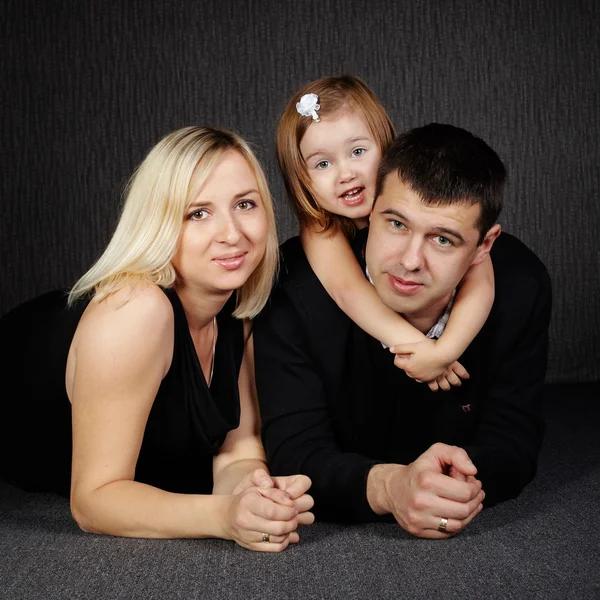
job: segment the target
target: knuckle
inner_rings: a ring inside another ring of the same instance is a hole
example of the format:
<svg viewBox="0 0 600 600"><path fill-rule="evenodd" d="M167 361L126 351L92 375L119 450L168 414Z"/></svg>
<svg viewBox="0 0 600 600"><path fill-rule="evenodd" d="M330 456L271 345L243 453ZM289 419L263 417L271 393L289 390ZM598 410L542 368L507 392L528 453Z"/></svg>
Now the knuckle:
<svg viewBox="0 0 600 600"><path fill-rule="evenodd" d="M417 511L413 509L409 509L407 512L406 517L406 521L410 528L416 528L416 527L420 521L420 513Z"/></svg>
<svg viewBox="0 0 600 600"><path fill-rule="evenodd" d="M245 529L247 524L246 518L245 517L243 513L238 512L234 517L233 522L235 526L239 529Z"/></svg>
<svg viewBox="0 0 600 600"><path fill-rule="evenodd" d="M420 511L424 510L429 507L429 503L425 494L416 494L413 500L412 504L412 508L415 510Z"/></svg>

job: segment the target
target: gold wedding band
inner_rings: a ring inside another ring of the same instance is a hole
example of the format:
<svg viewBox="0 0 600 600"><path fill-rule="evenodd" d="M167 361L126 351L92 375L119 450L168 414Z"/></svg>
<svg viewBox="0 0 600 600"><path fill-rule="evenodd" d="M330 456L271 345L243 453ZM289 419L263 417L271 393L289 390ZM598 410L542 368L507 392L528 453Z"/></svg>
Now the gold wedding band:
<svg viewBox="0 0 600 600"><path fill-rule="evenodd" d="M270 534L268 533L262 533L262 542L265 543L270 543Z"/></svg>
<svg viewBox="0 0 600 600"><path fill-rule="evenodd" d="M449 519L445 518L442 517L439 524L438 529L439 532L445 533L448 531L446 531L448 520Z"/></svg>

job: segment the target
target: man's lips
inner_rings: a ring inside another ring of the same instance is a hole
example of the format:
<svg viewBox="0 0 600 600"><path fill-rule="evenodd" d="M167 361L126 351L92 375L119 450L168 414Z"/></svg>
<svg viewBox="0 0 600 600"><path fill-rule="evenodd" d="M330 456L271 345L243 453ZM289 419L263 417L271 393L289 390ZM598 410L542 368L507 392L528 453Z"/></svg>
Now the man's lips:
<svg viewBox="0 0 600 600"><path fill-rule="evenodd" d="M214 263L228 270L234 270L239 268L243 263L245 259L247 252L238 252L233 254L225 255L212 259Z"/></svg>
<svg viewBox="0 0 600 600"><path fill-rule="evenodd" d="M365 188L361 186L356 186L345 191L340 197L343 203L348 206L356 206L362 204L365 198L365 193L364 195Z"/></svg>
<svg viewBox="0 0 600 600"><path fill-rule="evenodd" d="M422 283L417 282L396 277L388 273L388 280L392 288L397 291L403 294L410 295L416 294L423 287Z"/></svg>

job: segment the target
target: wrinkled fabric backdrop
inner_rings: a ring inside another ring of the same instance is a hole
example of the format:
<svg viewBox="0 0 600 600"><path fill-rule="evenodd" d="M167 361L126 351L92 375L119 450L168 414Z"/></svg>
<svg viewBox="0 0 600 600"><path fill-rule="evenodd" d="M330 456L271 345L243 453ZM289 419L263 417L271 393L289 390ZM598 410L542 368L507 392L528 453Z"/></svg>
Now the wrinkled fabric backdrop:
<svg viewBox="0 0 600 600"><path fill-rule="evenodd" d="M108 241L116 220L126 178L161 136L190 123L232 127L251 142L265 165L275 200L280 241L298 233L274 160L274 133L277 120L290 94L305 82L323 75L358 74L374 88L399 130L437 120L465 127L490 142L506 163L510 178L501 223L506 230L518 236L537 253L548 267L555 288L548 381L592 381L600 379L599 139L600 135L600 3L593 0L390 1L360 0L281 1L179 0L131 0L122 2L3 0L1 7L1 132L0 314L41 292L72 284L90 265Z"/></svg>

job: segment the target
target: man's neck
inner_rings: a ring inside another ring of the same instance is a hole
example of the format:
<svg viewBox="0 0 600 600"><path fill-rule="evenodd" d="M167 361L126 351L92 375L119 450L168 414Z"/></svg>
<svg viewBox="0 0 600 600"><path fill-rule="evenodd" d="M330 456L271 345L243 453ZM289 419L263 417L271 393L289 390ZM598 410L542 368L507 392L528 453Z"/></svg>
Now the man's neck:
<svg viewBox="0 0 600 600"><path fill-rule="evenodd" d="M448 305L451 299L452 293L450 293L430 307L415 313L406 313L402 314L403 318L414 327L426 335L430 330L438 321Z"/></svg>

